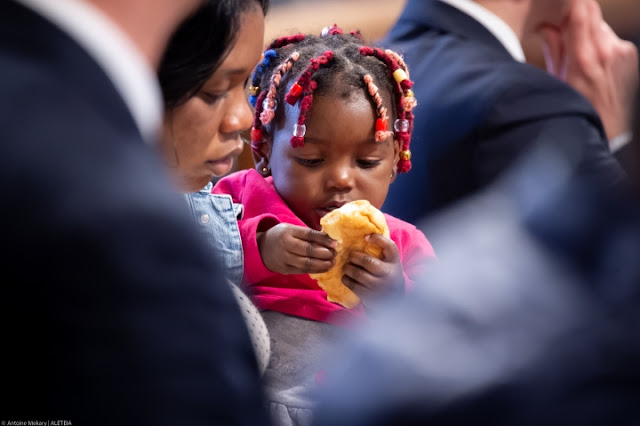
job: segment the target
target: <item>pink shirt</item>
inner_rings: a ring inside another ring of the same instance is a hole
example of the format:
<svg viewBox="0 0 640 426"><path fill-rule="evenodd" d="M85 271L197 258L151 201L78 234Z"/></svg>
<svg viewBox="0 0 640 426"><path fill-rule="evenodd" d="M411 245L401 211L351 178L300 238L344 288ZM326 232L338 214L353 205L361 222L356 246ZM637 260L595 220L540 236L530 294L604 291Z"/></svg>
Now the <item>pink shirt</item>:
<svg viewBox="0 0 640 426"><path fill-rule="evenodd" d="M244 281L245 289L259 309L276 311L313 320L337 324L341 324L346 320L365 316L361 305L351 309L347 309L338 304L327 301L326 294L308 274L299 274L285 275L268 270L263 264L256 240L256 233L259 223L266 219L278 223L288 223L301 226L306 226L290 209L275 190L271 177L264 178L256 170L250 169L233 173L219 180L213 189L213 193L231 195L233 201L244 205L244 216L238 222L244 253ZM433 249L423 233L414 226L389 215L385 214L391 237L398 247L404 274L406 289L411 289L416 281L422 274L428 261L435 257Z"/></svg>

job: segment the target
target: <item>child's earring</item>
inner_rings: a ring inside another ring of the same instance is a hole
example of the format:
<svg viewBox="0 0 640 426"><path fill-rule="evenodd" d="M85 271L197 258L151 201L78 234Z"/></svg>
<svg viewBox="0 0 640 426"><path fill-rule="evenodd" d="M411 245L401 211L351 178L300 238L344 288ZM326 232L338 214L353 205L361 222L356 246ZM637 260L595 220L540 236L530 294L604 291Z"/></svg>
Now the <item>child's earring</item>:
<svg viewBox="0 0 640 426"><path fill-rule="evenodd" d="M268 161L266 157L262 157L256 164L256 168L261 175L265 177L269 176L270 172L270 169L268 165Z"/></svg>

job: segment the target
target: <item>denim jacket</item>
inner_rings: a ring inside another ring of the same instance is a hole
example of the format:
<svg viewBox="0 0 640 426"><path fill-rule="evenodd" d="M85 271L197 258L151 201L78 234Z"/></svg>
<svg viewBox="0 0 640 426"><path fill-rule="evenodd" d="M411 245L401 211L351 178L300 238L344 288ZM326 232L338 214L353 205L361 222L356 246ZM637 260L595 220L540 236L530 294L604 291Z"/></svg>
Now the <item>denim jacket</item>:
<svg viewBox="0 0 640 426"><path fill-rule="evenodd" d="M237 219L242 216L243 208L241 204L233 203L230 195L211 194L212 183L210 183L198 192L187 194L187 198L196 222L202 227L205 236L211 245L213 252L220 264L224 266L230 281L239 287L243 277L243 249L238 227Z"/></svg>

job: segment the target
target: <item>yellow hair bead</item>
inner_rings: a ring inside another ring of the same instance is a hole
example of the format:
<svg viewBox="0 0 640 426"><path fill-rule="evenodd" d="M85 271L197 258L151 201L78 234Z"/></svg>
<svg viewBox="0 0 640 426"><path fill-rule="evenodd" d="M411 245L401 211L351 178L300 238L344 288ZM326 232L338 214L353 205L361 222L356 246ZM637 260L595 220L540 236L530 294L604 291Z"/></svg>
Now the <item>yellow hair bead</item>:
<svg viewBox="0 0 640 426"><path fill-rule="evenodd" d="M404 96L407 97L415 97L414 92L410 89L409 89L405 92Z"/></svg>
<svg viewBox="0 0 640 426"><path fill-rule="evenodd" d="M249 93L254 96L258 95L259 89L259 87L257 86L250 86L249 89Z"/></svg>
<svg viewBox="0 0 640 426"><path fill-rule="evenodd" d="M400 159L407 161L411 160L411 151L409 150L402 150L399 155Z"/></svg>
<svg viewBox="0 0 640 426"><path fill-rule="evenodd" d="M393 72L393 76L395 80L397 83L401 83L403 81L408 79L408 77L404 70L400 69L398 69Z"/></svg>

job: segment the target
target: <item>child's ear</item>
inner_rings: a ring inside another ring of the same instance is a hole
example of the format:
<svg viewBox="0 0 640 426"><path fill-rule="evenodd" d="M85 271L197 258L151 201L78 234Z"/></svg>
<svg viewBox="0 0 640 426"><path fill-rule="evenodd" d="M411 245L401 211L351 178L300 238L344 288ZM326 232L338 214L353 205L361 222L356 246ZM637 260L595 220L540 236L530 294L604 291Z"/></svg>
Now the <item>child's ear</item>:
<svg viewBox="0 0 640 426"><path fill-rule="evenodd" d="M392 182L394 182L397 176L397 166L400 159L401 146L401 142L396 140L394 140L394 154L393 167L390 175L391 181Z"/></svg>
<svg viewBox="0 0 640 426"><path fill-rule="evenodd" d="M262 175L266 178L270 173L269 161L270 155L270 145L263 141L260 145L258 149L252 149L252 155L256 170Z"/></svg>

